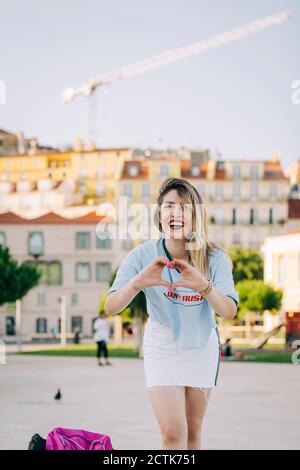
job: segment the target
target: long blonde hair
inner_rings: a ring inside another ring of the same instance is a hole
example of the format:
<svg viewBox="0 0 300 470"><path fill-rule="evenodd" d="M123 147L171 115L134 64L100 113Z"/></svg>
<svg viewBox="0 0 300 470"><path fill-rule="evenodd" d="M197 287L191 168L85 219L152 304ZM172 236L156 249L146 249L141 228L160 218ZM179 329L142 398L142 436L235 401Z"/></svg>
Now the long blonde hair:
<svg viewBox="0 0 300 470"><path fill-rule="evenodd" d="M206 208L203 200L201 196L194 186L184 179L168 177L162 182L157 200L157 206L154 215L154 221L160 232L162 232L162 228L159 217L161 207L165 195L170 191L175 189L177 193L183 200L185 204L189 204L192 209L192 232L187 244L187 250L190 263L195 267L199 269L201 273L208 277L210 276L209 269L209 262L208 257L214 249L220 249L228 256L232 268L232 260L222 247L216 243L208 239L208 218Z"/></svg>

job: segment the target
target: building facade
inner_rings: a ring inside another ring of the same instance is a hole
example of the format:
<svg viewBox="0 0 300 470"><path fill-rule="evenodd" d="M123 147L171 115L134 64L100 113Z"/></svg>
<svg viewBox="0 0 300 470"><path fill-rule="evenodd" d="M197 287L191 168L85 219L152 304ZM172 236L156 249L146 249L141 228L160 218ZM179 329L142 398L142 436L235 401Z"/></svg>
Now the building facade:
<svg viewBox="0 0 300 470"><path fill-rule="evenodd" d="M67 331L70 336L78 329L86 336L92 336L92 323L98 313L98 309L102 296L106 293L113 270L124 255L118 241L101 237L102 229L98 222L103 222L103 217L91 213L78 218L68 219L53 213L49 213L34 219L26 219L19 217L12 213L0 214L0 243L9 247L12 257L20 263L28 262L35 263L42 274L38 286L30 290L21 302L22 320L22 336L24 340L52 336L60 332L60 298L63 294L66 299L67 321ZM15 332L15 306L10 304L0 306L0 336L5 340L13 339Z"/></svg>

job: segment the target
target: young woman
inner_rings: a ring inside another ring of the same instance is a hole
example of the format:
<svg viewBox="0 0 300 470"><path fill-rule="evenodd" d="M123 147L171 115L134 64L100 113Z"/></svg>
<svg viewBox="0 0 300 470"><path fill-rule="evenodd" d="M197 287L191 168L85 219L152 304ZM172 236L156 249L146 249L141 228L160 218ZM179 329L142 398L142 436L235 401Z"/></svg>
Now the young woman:
<svg viewBox="0 0 300 470"><path fill-rule="evenodd" d="M150 401L160 428L163 449L201 449L201 428L211 391L217 384L221 348L218 330L215 318L215 311L223 318L231 319L235 317L239 300L238 292L234 288L231 259L223 249L208 239L208 226L206 209L201 197L193 185L183 179L167 178L163 183L159 191L155 221L160 232L160 238L142 243L129 252L121 262L115 279L109 290L104 309L109 314L117 314L126 307L141 289L147 298L147 310L149 317L144 330L143 346L145 375Z"/></svg>

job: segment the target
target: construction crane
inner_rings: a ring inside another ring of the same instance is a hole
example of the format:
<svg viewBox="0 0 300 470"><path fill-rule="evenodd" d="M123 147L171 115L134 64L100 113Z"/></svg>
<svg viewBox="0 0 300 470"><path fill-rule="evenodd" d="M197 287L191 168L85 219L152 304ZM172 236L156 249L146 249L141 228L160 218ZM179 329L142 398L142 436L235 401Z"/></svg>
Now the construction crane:
<svg viewBox="0 0 300 470"><path fill-rule="evenodd" d="M291 10L283 10L274 14L214 36L191 45L174 49L154 56L145 60L123 67L117 71L103 75L96 79L91 79L80 87L76 88L66 88L63 93L62 100L65 103L69 103L77 96L83 95L91 98L99 86L111 85L114 81L142 74L148 71L168 64L174 62L179 61L191 56L199 54L245 37L258 32L281 24L287 21L291 16ZM95 119L96 114L95 107L95 99L90 100L90 119Z"/></svg>

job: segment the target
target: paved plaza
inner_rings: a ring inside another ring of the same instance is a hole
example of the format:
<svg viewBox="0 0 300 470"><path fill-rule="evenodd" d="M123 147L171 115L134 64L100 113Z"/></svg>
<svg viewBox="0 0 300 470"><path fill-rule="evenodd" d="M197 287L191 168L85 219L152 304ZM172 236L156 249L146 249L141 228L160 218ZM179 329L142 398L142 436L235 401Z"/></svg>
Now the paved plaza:
<svg viewBox="0 0 300 470"><path fill-rule="evenodd" d="M12 354L7 356L7 364L0 366L0 392L1 396L0 419L0 449L26 449L30 438L35 432L45 437L52 428L57 426L81 428L110 435L114 449L160 449L160 433L148 397L144 378L143 359L112 358L113 366L98 367L94 358L88 357L66 357L20 356ZM202 443L204 449L300 449L299 433L300 427L300 366L288 364L226 363L222 362L220 372L218 387L213 391L205 418ZM58 388L62 390L62 401L57 403L53 398Z"/></svg>

